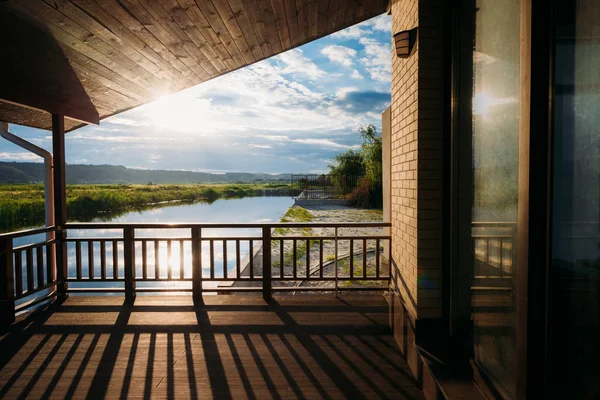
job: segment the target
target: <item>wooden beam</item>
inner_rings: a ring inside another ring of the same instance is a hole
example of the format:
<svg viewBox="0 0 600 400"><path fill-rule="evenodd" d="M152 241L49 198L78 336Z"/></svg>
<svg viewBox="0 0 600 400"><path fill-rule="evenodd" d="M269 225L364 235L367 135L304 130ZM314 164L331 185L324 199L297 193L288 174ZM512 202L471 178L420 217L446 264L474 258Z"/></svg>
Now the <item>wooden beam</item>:
<svg viewBox="0 0 600 400"><path fill-rule="evenodd" d="M66 240L66 231L65 226L67 222L66 195L66 182L65 141L64 116L56 114L52 114L52 121L53 168L54 188L54 208L55 224L57 228L56 241L56 275L58 283L57 290L62 296L66 296L68 288L68 284L66 280L68 276L68 269L67 260L68 256Z"/></svg>

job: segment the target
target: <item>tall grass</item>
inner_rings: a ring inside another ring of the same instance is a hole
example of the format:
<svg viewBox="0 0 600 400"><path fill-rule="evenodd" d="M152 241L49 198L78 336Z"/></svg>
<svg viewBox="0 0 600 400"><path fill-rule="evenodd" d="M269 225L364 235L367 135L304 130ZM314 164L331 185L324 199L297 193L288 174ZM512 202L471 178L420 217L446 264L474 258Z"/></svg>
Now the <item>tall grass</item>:
<svg viewBox="0 0 600 400"><path fill-rule="evenodd" d="M169 202L206 202L210 203L220 198L235 198L261 196L266 193L275 194L279 191L283 194L287 195L288 186L282 185L277 186L266 184L213 184L209 185L195 184L187 185L67 185L67 214L70 221L89 221L99 216L108 217L132 210L140 210L163 206ZM19 228L44 224L44 196L43 185L28 185L0 185L0 231L9 231Z"/></svg>

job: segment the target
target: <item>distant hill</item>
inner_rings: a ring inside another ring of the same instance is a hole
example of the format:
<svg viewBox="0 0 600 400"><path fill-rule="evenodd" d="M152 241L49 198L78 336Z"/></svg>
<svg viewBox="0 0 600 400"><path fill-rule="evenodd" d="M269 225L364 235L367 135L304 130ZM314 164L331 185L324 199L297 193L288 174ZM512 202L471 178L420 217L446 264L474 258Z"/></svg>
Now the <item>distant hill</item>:
<svg viewBox="0 0 600 400"><path fill-rule="evenodd" d="M276 175L256 173L233 173L217 174L200 172L161 170L146 170L126 168L122 166L102 165L82 165L75 164L66 166L66 179L68 184L108 184L117 183L146 184L150 182L159 184L176 183L241 183L291 181L291 174L280 174ZM0 162L0 183L7 184L44 182L44 165L40 163Z"/></svg>

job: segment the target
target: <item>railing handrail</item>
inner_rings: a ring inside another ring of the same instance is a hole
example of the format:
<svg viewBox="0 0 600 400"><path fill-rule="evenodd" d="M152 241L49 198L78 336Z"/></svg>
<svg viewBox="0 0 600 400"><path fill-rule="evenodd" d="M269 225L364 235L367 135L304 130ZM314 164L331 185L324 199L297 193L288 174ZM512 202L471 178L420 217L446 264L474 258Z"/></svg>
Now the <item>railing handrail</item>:
<svg viewBox="0 0 600 400"><path fill-rule="evenodd" d="M289 222L251 223L146 223L142 222L138 223L109 223L70 223L66 224L66 229L122 229L126 228L143 229L180 229L203 228L211 229L218 228L269 228L367 228L378 228L391 227L391 223L387 222L311 222L305 223Z"/></svg>
<svg viewBox="0 0 600 400"><path fill-rule="evenodd" d="M2 233L0 235L0 240L5 239L11 239L45 233L56 231L56 226L48 226L41 228L36 228L24 230L14 232Z"/></svg>

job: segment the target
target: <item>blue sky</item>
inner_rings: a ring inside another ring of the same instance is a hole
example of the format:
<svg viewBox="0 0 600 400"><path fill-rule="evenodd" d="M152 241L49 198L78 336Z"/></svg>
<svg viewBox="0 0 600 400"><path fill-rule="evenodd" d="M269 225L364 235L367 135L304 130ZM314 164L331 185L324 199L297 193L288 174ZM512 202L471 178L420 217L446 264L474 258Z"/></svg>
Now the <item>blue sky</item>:
<svg viewBox="0 0 600 400"><path fill-rule="evenodd" d="M324 172L334 155L360 144L359 127L369 124L381 127L381 114L390 103L391 71L391 17L383 15L280 55L102 121L100 126L88 126L66 134L66 163L123 165L131 168L188 170L214 172ZM42 161L36 157L3 140L0 144L0 161ZM12 125L11 131L49 150L51 146L49 132Z"/></svg>

